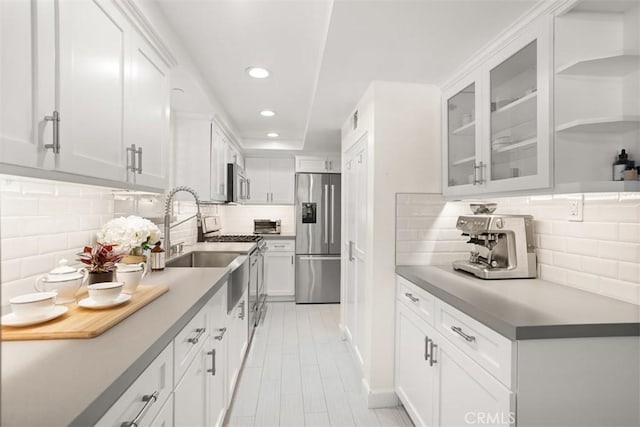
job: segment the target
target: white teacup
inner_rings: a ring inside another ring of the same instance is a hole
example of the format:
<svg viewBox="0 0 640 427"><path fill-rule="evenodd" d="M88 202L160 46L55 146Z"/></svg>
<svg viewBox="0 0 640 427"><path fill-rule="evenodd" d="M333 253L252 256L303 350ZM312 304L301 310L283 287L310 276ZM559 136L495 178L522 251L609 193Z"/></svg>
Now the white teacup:
<svg viewBox="0 0 640 427"><path fill-rule="evenodd" d="M107 304L115 301L122 292L123 286L123 282L104 282L88 285L87 287L90 298L94 301L99 304Z"/></svg>
<svg viewBox="0 0 640 427"><path fill-rule="evenodd" d="M118 264L116 272L116 276L117 280L124 283L123 291L121 292L128 294L134 294L142 279L146 276L148 272L146 263L142 262L138 264Z"/></svg>
<svg viewBox="0 0 640 427"><path fill-rule="evenodd" d="M22 295L12 298L9 300L14 316L22 318L31 318L44 316L51 312L54 309L57 292L40 292Z"/></svg>

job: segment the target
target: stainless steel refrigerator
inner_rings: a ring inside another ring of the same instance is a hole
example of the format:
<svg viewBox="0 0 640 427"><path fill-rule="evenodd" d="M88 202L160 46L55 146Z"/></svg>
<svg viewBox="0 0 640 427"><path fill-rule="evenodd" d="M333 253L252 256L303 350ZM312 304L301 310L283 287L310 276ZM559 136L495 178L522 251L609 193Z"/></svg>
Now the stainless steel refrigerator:
<svg viewBox="0 0 640 427"><path fill-rule="evenodd" d="M341 220L340 213L341 189L340 174L308 173L297 173L296 179L296 303L340 303L340 252Z"/></svg>

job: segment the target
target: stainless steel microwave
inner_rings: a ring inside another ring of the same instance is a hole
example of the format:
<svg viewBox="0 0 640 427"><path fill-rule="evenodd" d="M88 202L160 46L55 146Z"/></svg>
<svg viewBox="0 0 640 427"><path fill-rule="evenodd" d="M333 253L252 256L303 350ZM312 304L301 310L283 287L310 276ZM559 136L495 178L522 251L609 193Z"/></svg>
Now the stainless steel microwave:
<svg viewBox="0 0 640 427"><path fill-rule="evenodd" d="M247 201L249 197L249 185L244 169L235 163L227 163L227 194L226 203L243 203Z"/></svg>

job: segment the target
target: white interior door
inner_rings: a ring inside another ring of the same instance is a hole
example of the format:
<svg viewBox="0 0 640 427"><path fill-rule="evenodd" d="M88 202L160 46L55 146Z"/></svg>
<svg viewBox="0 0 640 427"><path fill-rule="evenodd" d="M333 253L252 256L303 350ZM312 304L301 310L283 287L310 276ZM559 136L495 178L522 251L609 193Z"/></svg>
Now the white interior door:
<svg viewBox="0 0 640 427"><path fill-rule="evenodd" d="M81 1L57 1L59 21L57 26L59 43L58 84L58 109L60 113L60 153L57 158L59 170L100 178L124 181L126 160L124 135L125 129L126 64L128 49L126 42L130 28L124 15L110 2L99 0Z"/></svg>
<svg viewBox="0 0 640 427"><path fill-rule="evenodd" d="M168 174L168 143L170 127L169 120L169 78L167 66L139 34L132 31L134 43L131 57L129 87L128 109L126 142L127 146L133 144L143 149L137 157L135 166L139 170L135 173L134 183L159 188L167 188Z"/></svg>
<svg viewBox="0 0 640 427"><path fill-rule="evenodd" d="M367 134L347 152L344 195L345 217L342 223L345 228L345 238L344 252L346 256L343 299L344 303L344 325L360 363L363 364L365 356L363 352L365 348L366 307L367 303L366 282L367 252L366 253L368 220L367 209L367 173Z"/></svg>

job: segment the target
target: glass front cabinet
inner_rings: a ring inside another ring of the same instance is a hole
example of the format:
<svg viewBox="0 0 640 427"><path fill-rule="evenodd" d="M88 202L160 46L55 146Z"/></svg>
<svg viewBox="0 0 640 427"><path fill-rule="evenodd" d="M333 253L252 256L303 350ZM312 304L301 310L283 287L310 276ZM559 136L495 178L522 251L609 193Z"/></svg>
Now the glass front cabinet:
<svg viewBox="0 0 640 427"><path fill-rule="evenodd" d="M551 186L551 117L552 37L552 18L544 17L531 24L515 38L482 63L479 67L447 88L443 93L444 147L443 193L448 196L457 196L547 188Z"/></svg>

